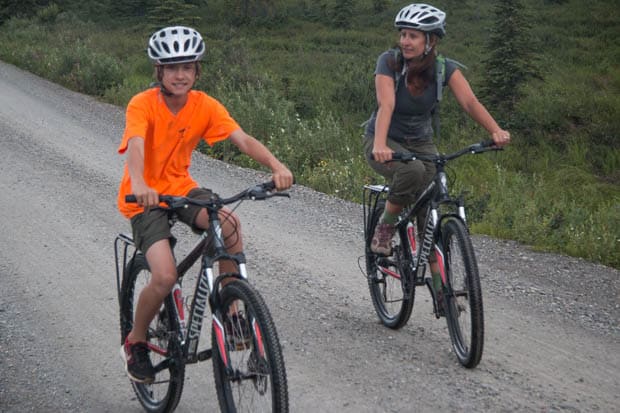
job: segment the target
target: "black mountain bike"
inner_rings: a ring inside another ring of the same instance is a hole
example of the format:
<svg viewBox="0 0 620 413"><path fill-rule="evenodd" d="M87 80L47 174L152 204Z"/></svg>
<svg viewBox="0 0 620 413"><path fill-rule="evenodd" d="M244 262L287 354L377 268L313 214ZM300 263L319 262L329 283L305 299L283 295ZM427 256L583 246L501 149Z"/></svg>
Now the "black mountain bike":
<svg viewBox="0 0 620 413"><path fill-rule="evenodd" d="M275 196L288 196L287 193L273 192L275 185L270 182L251 187L230 198L221 198L215 194L209 201L183 197L160 195L160 201L166 204L170 220L174 224L177 219L175 211L188 205L196 205L208 209L210 227L201 234L197 243L182 261L177 264L178 280L172 291L165 299L158 314L149 326L147 339L156 373L155 381L151 383L132 382L133 389L144 409L149 412L168 412L174 410L178 403L183 389L186 365L212 359L219 409L228 412L288 412L288 395L286 374L283 357L275 326L267 306L255 288L247 282L246 260L243 253L231 255L226 252L218 212L223 206L248 199L262 200ZM120 307L121 345L132 328L135 308L140 291L149 282L151 275L145 256L135 248L132 237L120 233L115 242L116 269L118 296ZM200 257L200 270L190 307L186 309L181 287L184 275ZM198 345L208 305L212 320L211 330L212 342L210 348L198 352ZM213 264L221 260L233 260L237 265L238 273L226 273L214 277ZM126 201L136 202L131 194Z"/></svg>
<svg viewBox="0 0 620 413"><path fill-rule="evenodd" d="M397 231L392 241L392 255L388 257L373 253L370 248L376 225L384 210L388 190L388 185L365 185L363 190L366 272L371 298L378 317L385 326L395 329L401 328L408 322L413 308L416 286L426 285L430 291L436 319L445 314L453 349L460 363L467 368L474 368L479 362L483 352L484 328L482 294L476 258L467 226L463 194L454 198L448 192L448 180L445 167L448 162L466 154L475 154L502 149L494 146L492 140L471 145L451 154L421 155L410 153L393 153L393 161L405 162L417 159L434 163L436 167L436 175L414 204L405 208L396 225ZM441 273L443 302L442 308L430 277L424 273L432 253L435 257ZM426 220L422 228L417 228L416 215L426 209Z"/></svg>

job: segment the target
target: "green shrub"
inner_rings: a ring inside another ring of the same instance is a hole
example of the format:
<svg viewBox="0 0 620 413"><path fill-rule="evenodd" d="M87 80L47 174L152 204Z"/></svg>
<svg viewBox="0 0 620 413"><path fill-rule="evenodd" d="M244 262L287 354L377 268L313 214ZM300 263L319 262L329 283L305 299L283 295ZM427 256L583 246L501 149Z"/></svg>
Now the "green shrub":
<svg viewBox="0 0 620 413"><path fill-rule="evenodd" d="M55 3L51 3L43 8L38 10L36 13L36 17L41 23L46 24L54 23L56 20L60 12L60 7Z"/></svg>

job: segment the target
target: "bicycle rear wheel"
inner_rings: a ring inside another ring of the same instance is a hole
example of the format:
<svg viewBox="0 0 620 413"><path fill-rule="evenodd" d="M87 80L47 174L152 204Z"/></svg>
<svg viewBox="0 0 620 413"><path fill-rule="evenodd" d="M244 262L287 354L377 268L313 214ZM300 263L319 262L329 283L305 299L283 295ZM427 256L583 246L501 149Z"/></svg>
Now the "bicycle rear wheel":
<svg viewBox="0 0 620 413"><path fill-rule="evenodd" d="M150 324L147 334L147 340L151 349L150 355L152 363L158 369L154 383L140 383L131 381L135 394L146 411L151 412L169 412L175 409L180 399L183 388L185 368L179 336L180 329L177 321L176 310L172 297L168 295L162 305L158 314ZM144 256L140 254L127 264L128 266L121 290L121 345L132 328L135 310L140 292L151 279L151 274ZM152 349L159 348L159 352Z"/></svg>
<svg viewBox="0 0 620 413"><path fill-rule="evenodd" d="M442 239L445 255L445 265L447 276L447 283L445 291L446 318L453 348L459 361L464 367L471 368L476 367L482 357L484 333L483 307L480 280L474 251L468 231L464 223L460 220L451 218L442 227Z"/></svg>
<svg viewBox="0 0 620 413"><path fill-rule="evenodd" d="M222 411L229 412L288 412L288 395L286 374L283 357L275 326L268 309L259 293L245 281L235 279L222 288L220 295L219 307L216 311L216 317L222 324L218 325L214 322L212 338L214 375L219 403Z"/></svg>
<svg viewBox="0 0 620 413"><path fill-rule="evenodd" d="M366 265L367 280L373 305L380 320L387 327L397 329L406 324L410 317L414 303L415 285L411 284L411 294L406 294L403 284L408 274L408 270L404 266L406 249L410 247L407 239L401 239L401 234L397 234L398 242L394 245L392 257L385 257L373 253L370 248L377 222L382 215L385 207L385 200L379 200L375 209L368 215L367 231L365 243Z"/></svg>

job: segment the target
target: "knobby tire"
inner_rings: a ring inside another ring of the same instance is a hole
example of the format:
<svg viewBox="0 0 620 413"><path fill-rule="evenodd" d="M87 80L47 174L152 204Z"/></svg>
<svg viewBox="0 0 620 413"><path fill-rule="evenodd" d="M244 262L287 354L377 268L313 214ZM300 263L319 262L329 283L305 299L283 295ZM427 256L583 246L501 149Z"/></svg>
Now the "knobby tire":
<svg viewBox="0 0 620 413"><path fill-rule="evenodd" d="M274 323L267 307L259 293L244 280L235 279L224 286L220 293L219 308L215 310L218 318L226 328L226 357L229 361L229 369L226 369L217 344L216 334L212 333L214 377L221 411L226 412L288 412L288 395L286 374L282 352ZM245 320L244 327L239 326L238 318ZM264 352L261 357L259 340L261 341Z"/></svg>
<svg viewBox="0 0 620 413"><path fill-rule="evenodd" d="M406 277L411 275L406 263L410 258L408 252L410 247L405 233L404 240L401 233L397 234L400 242L395 247L392 257L382 257L372 252L370 248L376 226L385 209L385 200L379 200L375 209L368 216L367 231L365 243L366 265L367 280L372 301L377 315L382 323L389 328L398 329L405 325L410 318L414 302L415 286L411 283L411 291L409 295L405 294L403 283ZM396 274L399 278L390 275L385 271L379 271L380 266Z"/></svg>
<svg viewBox="0 0 620 413"><path fill-rule="evenodd" d="M445 293L447 311L446 318L451 339L453 349L460 363L467 368L474 368L480 362L483 350L484 332L483 306L480 279L475 255L469 232L463 221L455 218L449 218L442 227L442 240L445 253L448 284Z"/></svg>

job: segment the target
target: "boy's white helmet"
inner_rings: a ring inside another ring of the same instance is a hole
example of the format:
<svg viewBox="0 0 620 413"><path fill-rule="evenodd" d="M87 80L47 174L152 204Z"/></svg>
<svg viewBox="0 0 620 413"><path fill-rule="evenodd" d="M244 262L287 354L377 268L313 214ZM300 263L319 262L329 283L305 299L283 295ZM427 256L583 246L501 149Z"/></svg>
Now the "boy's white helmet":
<svg viewBox="0 0 620 413"><path fill-rule="evenodd" d="M149 38L147 51L150 58L154 64L161 65L178 63L195 62L201 60L205 52L205 44L200 34L195 30L191 28L183 26L173 26L164 28L157 31Z"/></svg>
<svg viewBox="0 0 620 413"><path fill-rule="evenodd" d="M418 3L414 3L407 6L400 10L396 16L394 26L400 29L407 28L415 29L429 33L434 33L441 38L445 35L445 22L446 14L442 11L430 5Z"/></svg>

